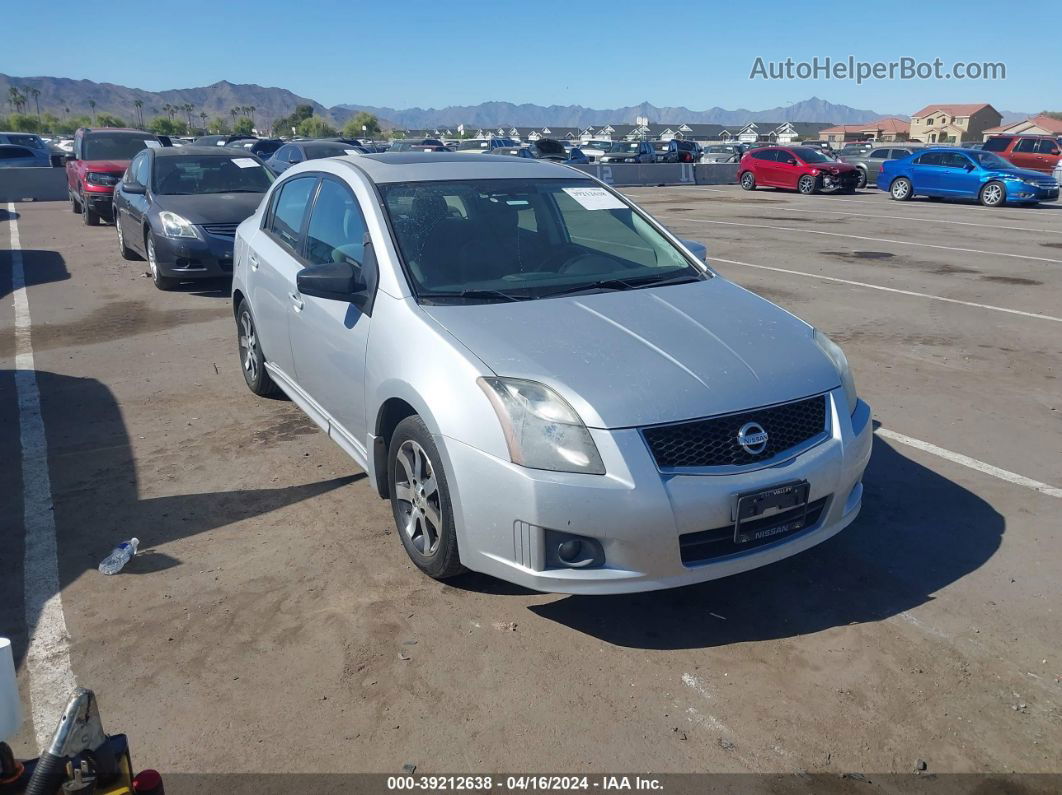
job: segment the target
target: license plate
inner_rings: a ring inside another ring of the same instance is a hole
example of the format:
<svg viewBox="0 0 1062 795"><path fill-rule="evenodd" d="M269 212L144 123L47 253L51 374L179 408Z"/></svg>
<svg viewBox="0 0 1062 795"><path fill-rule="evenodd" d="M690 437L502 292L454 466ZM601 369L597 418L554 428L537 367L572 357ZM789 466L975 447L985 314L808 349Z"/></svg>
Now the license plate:
<svg viewBox="0 0 1062 795"><path fill-rule="evenodd" d="M738 496L735 511L734 543L742 544L801 529L806 521L806 512L810 487L807 481L795 481L760 491ZM791 514L786 520L775 523L770 521L771 516L801 508L805 509Z"/></svg>

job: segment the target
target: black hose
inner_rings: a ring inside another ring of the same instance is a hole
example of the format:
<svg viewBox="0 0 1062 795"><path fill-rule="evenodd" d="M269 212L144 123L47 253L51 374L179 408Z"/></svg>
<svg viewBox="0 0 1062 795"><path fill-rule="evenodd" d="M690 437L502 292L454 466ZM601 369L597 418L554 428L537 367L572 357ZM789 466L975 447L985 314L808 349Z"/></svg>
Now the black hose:
<svg viewBox="0 0 1062 795"><path fill-rule="evenodd" d="M25 795L55 795L66 779L66 758L54 755L49 752L45 752L40 757L25 791Z"/></svg>

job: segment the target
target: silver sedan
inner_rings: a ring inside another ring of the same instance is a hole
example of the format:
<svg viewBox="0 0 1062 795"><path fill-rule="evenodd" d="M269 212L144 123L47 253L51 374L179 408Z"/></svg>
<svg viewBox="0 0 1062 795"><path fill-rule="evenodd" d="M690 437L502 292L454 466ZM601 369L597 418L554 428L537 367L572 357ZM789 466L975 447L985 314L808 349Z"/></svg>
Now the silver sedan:
<svg viewBox="0 0 1062 795"><path fill-rule="evenodd" d="M857 517L871 444L870 408L858 398L845 354L820 331L717 274L703 262L704 247L678 240L646 213L600 182L566 166L510 157L404 153L314 160L288 169L237 232L232 296L244 379L255 394L285 393L364 469L381 496L390 500L399 536L413 562L431 577L446 578L470 568L541 591L602 594L667 588L735 574L793 555L835 535Z"/></svg>

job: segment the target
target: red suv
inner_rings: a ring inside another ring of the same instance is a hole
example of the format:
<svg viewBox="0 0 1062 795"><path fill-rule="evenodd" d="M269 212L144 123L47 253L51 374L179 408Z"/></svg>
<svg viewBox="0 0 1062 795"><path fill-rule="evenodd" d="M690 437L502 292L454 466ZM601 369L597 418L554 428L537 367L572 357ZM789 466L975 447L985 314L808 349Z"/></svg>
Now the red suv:
<svg viewBox="0 0 1062 795"><path fill-rule="evenodd" d="M1020 168L1052 173L1060 159L1060 150L1059 141L1051 136L1023 135L999 135L990 137L983 145L983 150L994 152Z"/></svg>
<svg viewBox="0 0 1062 795"><path fill-rule="evenodd" d="M152 134L136 130L108 128L95 129L79 128L75 134L73 154L67 158L66 169L69 198L73 212L82 214L83 222L88 225L98 225L101 216L110 218L114 187L122 177L132 158L140 151L148 147L160 147L164 145L163 140Z"/></svg>
<svg viewBox="0 0 1062 795"><path fill-rule="evenodd" d="M855 166L841 162L817 148L797 146L769 146L750 150L741 159L738 171L738 181L744 190L753 190L758 186L794 189L804 194L812 194L820 191L853 193L859 181L859 171Z"/></svg>

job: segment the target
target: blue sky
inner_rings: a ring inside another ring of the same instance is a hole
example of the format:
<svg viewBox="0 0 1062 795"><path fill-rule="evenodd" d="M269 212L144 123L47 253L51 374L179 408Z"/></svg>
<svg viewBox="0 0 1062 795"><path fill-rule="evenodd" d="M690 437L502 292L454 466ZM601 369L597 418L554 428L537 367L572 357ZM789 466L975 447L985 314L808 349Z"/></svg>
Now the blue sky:
<svg viewBox="0 0 1062 795"><path fill-rule="evenodd" d="M930 102L990 102L1002 111L1062 110L1062 71L1049 63L1062 21L1062 6L1045 0L1014 4L1015 15L1002 14L999 1L911 5L847 2L754 3L733 2L603 2L535 0L526 2L356 2L257 0L253 3L186 0L161 4L115 0L95 3L10 3L7 8L0 71L15 76L51 75L115 83L151 90L200 86L221 80L283 87L327 105L350 103L397 107L475 104L486 100L613 107L649 101L657 105L762 109L815 97L884 113L910 113ZM1005 62L1006 80L932 80L856 82L843 80L751 81L748 76L757 56L770 60L848 59L849 54L862 61L893 61L905 56L924 61Z"/></svg>

